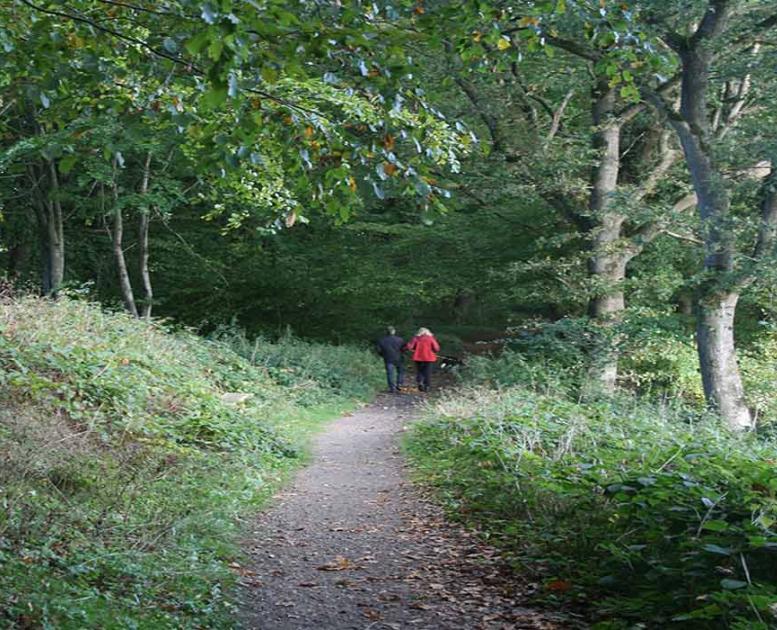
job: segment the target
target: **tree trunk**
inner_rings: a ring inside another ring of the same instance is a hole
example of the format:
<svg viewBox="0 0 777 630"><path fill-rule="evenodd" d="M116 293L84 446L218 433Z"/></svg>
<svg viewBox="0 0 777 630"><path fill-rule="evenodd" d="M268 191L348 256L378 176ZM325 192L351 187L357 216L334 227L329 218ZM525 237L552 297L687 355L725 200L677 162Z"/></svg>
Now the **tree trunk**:
<svg viewBox="0 0 777 630"><path fill-rule="evenodd" d="M44 295L50 295L52 286L51 267L50 251L48 243L49 239L48 232L48 214L41 201L34 202L38 231L38 241L41 270L41 290Z"/></svg>
<svg viewBox="0 0 777 630"><path fill-rule="evenodd" d="M65 248L63 228L63 220L61 207L58 201L50 203L49 218L47 226L48 246L48 253L50 276L50 295L56 296L63 283L65 266Z"/></svg>
<svg viewBox="0 0 777 630"><path fill-rule="evenodd" d="M141 316L146 319L150 319L153 303L153 290L148 263L149 261L149 241L150 207L144 211L141 210L139 222L139 268L141 280L143 288L142 309ZM141 195L147 195L150 177L151 154L150 151L147 155L144 165L143 178L141 184Z"/></svg>
<svg viewBox="0 0 777 630"><path fill-rule="evenodd" d="M113 200L114 204L112 240L113 250L117 266L121 296L127 311L136 318L138 317L138 311L134 299L134 295L123 249L123 235L124 231L122 210L119 202L117 185L114 172L113 193Z"/></svg>
<svg viewBox="0 0 777 630"><path fill-rule="evenodd" d="M589 205L591 224L589 231L591 253L588 264L589 274L594 284L594 293L589 302L589 315L600 329L593 347L589 375L589 393L612 394L616 387L618 372L618 340L612 330L622 316L625 306L625 301L622 287L628 256L621 250L622 229L625 217L612 209L613 197L617 190L620 165L621 126L615 119L615 92L605 81L598 85L593 107L593 121L597 128L593 138L594 149L599 152L599 160L592 174L592 187Z"/></svg>
<svg viewBox="0 0 777 630"><path fill-rule="evenodd" d="M697 295L697 346L705 395L708 405L719 413L731 428L740 430L753 426L752 417L745 403L744 390L737 362L734 338L734 321L739 292L726 287L737 286L734 270L735 238L734 228L730 220L730 197L725 178L715 162L707 96L714 39L722 32L731 13L730 3L725 0L713 0L695 34L690 38L672 42L682 61L680 117L669 113L669 120L679 137L694 188L705 247L704 268L707 280Z"/></svg>
<svg viewBox="0 0 777 630"><path fill-rule="evenodd" d="M55 163L49 160L48 164L50 187L48 198L45 202L45 221L46 261L44 265L44 273L48 275L48 282L44 282L44 294L56 297L64 279L65 261L64 218L61 203L59 196L61 192Z"/></svg>
<svg viewBox="0 0 777 630"><path fill-rule="evenodd" d="M141 312L141 316L146 319L150 319L153 303L153 291L148 264L149 260L149 232L150 216L148 212L142 212L140 216L139 225L139 263L141 280L143 288L143 292Z"/></svg>
<svg viewBox="0 0 777 630"><path fill-rule="evenodd" d="M726 420L730 427L736 430L743 430L753 427L751 414L745 402L744 390L737 362L734 335L734 321L737 302L739 297L739 293L722 293L700 299L698 305L697 338L699 358L705 397L711 407L717 410Z"/></svg>
<svg viewBox="0 0 777 630"><path fill-rule="evenodd" d="M616 389L618 374L619 346L619 338L614 329L621 320L625 307L624 291L620 288L625 278L625 270L628 259L625 255L610 255L600 254L592 258L588 268L597 267L590 272L596 281L602 283L606 292L589 299L589 314L597 328L588 374L590 379L586 388L588 393L612 394Z"/></svg>

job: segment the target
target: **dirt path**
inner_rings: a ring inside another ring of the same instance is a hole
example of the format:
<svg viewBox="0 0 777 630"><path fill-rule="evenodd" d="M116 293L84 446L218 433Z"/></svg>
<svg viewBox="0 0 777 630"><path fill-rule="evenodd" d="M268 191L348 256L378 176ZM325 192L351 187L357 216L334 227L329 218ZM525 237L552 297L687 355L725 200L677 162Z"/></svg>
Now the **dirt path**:
<svg viewBox="0 0 777 630"><path fill-rule="evenodd" d="M513 603L519 594L506 578L496 553L470 534L445 523L438 508L422 498L409 482L398 448L398 437L414 415L413 395L383 396L375 404L336 421L315 442L313 463L299 473L293 485L278 495L275 506L259 517L248 545L253 562L242 581L243 627L266 630L317 628L357 629L446 628L558 628L569 627Z"/></svg>

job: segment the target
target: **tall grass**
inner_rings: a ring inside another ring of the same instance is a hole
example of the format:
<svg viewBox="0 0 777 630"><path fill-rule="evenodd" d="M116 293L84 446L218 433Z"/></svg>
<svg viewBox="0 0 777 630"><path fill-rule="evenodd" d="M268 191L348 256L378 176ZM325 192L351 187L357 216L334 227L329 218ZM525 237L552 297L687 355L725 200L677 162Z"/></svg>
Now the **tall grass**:
<svg viewBox="0 0 777 630"><path fill-rule="evenodd" d="M158 628L229 627L235 622L230 591L240 572L229 565L239 558L237 517L257 508L284 473L300 459L300 438L316 423L368 395L380 372L372 357L360 350L346 351L351 365L339 388L321 362L298 371L306 353L325 355L324 349L287 340L281 344L259 343L250 362L226 343L140 321L80 301L24 298L0 303L0 505L0 626L73 628L96 627ZM237 393L242 402L235 404L224 395Z"/></svg>

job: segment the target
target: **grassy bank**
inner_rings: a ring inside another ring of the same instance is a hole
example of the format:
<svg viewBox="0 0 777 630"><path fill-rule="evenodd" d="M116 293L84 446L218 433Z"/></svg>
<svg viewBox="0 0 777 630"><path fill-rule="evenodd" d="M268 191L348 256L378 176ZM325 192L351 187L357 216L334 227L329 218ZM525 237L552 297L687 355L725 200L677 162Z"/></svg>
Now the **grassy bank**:
<svg viewBox="0 0 777 630"><path fill-rule="evenodd" d="M563 396L553 384L558 377L519 361L512 368L520 373L508 378L506 361L496 361L492 378L483 378L484 365L478 365L480 383L513 381L513 385L498 387L481 384L440 400L409 437L408 448L421 478L435 487L453 515L477 527L512 554L518 569L542 585L537 599L553 605L563 604L585 610L600 628L660 627L707 628L773 628L777 622L777 480L774 472L777 444L763 437L732 435L715 419L702 416L694 411L630 399L585 403Z"/></svg>
<svg viewBox="0 0 777 630"><path fill-rule="evenodd" d="M0 625L13 627L106 628L230 627L233 622L232 587L236 581L238 518L256 510L278 481L304 457L304 442L314 429L369 395L382 382L376 361L365 350L318 346L291 339L252 342L250 354L234 334L213 341L105 312L92 305L66 299L55 303L30 298L0 303L0 503ZM238 403L223 394L245 394Z"/></svg>

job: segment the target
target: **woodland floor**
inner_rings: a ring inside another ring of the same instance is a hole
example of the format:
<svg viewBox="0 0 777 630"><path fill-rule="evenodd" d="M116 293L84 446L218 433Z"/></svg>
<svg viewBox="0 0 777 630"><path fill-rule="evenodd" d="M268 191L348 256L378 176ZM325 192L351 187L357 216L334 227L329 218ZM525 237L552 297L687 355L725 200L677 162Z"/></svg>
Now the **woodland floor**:
<svg viewBox="0 0 777 630"><path fill-rule="evenodd" d="M446 522L439 508L411 483L397 441L417 413L418 394L383 395L372 405L336 421L315 442L311 464L297 475L295 481L277 496L273 507L258 517L246 543L252 562L239 570L242 574L242 620L244 627L266 630L316 628L401 629L405 628L544 629L573 627L565 618L521 607L528 585L517 583L496 551L462 528Z"/></svg>

